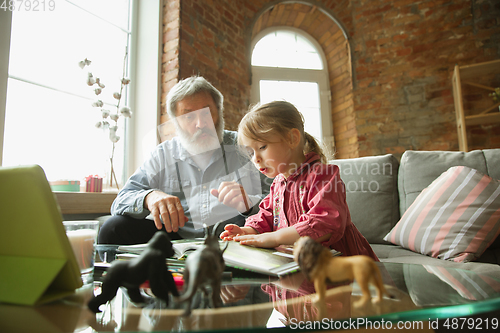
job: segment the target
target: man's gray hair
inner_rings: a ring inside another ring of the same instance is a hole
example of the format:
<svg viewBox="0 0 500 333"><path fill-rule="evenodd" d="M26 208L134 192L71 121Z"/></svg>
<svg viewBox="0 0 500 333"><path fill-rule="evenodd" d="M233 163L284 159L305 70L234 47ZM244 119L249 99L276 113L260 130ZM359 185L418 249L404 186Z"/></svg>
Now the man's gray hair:
<svg viewBox="0 0 500 333"><path fill-rule="evenodd" d="M177 107L177 103L187 97L189 97L201 92L209 93L212 97L218 110L220 120L223 120L223 103L224 99L222 94L210 83L204 78L200 76L193 76L188 78L187 78L180 81L168 92L166 101L167 107L167 113L171 119L176 118Z"/></svg>

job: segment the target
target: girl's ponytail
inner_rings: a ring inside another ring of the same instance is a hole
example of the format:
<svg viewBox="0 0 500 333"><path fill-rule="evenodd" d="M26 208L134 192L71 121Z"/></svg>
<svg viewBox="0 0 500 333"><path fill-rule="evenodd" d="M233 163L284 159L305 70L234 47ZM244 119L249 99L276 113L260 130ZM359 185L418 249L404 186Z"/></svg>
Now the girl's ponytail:
<svg viewBox="0 0 500 333"><path fill-rule="evenodd" d="M324 153L323 150L320 145L313 136L306 132L304 132L305 136L304 148L303 150L304 154L306 154L310 152L314 152L318 154L320 156L322 164L323 163L328 163L327 158Z"/></svg>

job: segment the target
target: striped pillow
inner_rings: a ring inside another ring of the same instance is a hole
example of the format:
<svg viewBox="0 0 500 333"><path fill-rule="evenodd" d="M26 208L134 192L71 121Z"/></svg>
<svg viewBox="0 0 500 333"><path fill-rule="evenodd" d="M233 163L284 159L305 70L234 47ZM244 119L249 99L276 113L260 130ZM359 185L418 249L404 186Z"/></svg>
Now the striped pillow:
<svg viewBox="0 0 500 333"><path fill-rule="evenodd" d="M437 258L459 262L466 262L475 260L484 252L500 233L500 182L474 169L462 166L450 168L423 190L408 209L393 229L385 236L384 240L416 252Z"/></svg>
<svg viewBox="0 0 500 333"><path fill-rule="evenodd" d="M456 290L459 295L465 299L474 300L480 300L487 299L500 292L500 285L498 281L485 275L478 274L465 270L458 270L437 266L423 265L424 268L430 273L434 274L442 281L446 283Z"/></svg>

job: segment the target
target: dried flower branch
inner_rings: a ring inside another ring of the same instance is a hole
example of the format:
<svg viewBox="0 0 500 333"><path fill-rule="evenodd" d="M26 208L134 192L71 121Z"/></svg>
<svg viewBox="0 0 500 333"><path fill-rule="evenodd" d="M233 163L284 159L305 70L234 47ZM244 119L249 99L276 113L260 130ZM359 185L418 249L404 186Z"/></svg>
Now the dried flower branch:
<svg viewBox="0 0 500 333"><path fill-rule="evenodd" d="M118 121L120 117L131 118L132 112L128 106L119 107L123 96L123 91L126 85L130 84L130 79L125 77L128 52L126 50L123 62L123 74L120 83L120 92L114 92L112 96L117 100L117 104L114 105L116 112L111 114L110 110L104 109L103 110L104 102L100 99L92 103L92 107L100 108L102 120L96 123L96 128L110 131L109 132L109 138L112 143L112 149L110 159L111 170L110 177L110 186L113 186L113 179L115 180L116 186L119 189L113 165L113 160L115 148L115 144L121 139L117 134L118 126ZM105 87L105 85L101 82L100 78L96 77L90 72L88 72L86 84L94 88L94 92L96 96L100 95ZM91 65L91 61L87 58L79 62L79 67L82 69ZM107 120L108 118L115 123L111 126Z"/></svg>
<svg viewBox="0 0 500 333"><path fill-rule="evenodd" d="M500 87L496 87L494 92L490 93L489 96L492 97L493 100L497 102L500 101Z"/></svg>

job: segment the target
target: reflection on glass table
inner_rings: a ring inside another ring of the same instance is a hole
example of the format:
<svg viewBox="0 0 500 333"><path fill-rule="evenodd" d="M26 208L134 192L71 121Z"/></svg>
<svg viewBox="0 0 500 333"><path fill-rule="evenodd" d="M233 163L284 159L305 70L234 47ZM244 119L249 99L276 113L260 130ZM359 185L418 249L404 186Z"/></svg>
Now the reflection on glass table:
<svg viewBox="0 0 500 333"><path fill-rule="evenodd" d="M324 328L333 329L344 328L354 321L357 328L384 323L393 327L402 322L426 329L430 328L429 321L455 316L461 317L500 309L500 281L468 271L411 264L379 263L385 285L395 299L384 297L379 304L372 303L357 308L352 304L362 295L357 284L348 282L329 286L325 303L327 318L317 319L318 312L313 285L300 272L285 276L281 279L234 270L232 280L224 281L221 296L224 302L223 307L215 309L210 308L208 300L200 291L196 296L192 315L185 317L180 316L184 310L183 304L177 304L172 300L169 305L153 296L148 288L141 290L148 301L144 304L134 304L129 300L125 291L121 289L113 300L102 307L103 313L94 314L85 307L93 292L100 293L100 281L95 282L93 286L80 289L71 297L39 307L24 307L0 304L0 332L52 331L57 332L159 331L189 331L235 329L250 329L261 330L278 327L285 327L289 329L312 328Z"/></svg>

